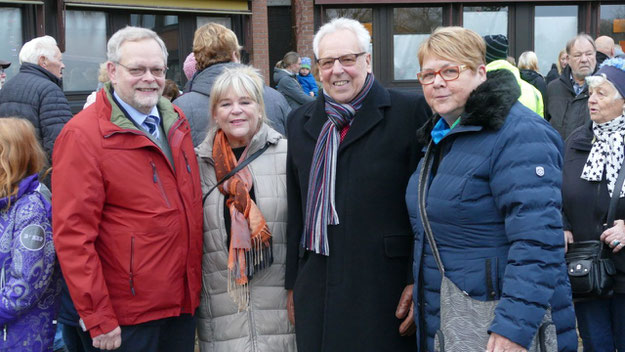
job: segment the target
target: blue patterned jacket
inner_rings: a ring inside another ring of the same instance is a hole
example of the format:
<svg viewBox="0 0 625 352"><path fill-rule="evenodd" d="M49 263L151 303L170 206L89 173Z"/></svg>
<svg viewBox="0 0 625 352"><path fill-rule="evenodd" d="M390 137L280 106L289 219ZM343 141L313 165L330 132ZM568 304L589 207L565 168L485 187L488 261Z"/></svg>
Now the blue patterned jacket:
<svg viewBox="0 0 625 352"><path fill-rule="evenodd" d="M0 198L0 351L51 351L56 327L53 323L57 312L60 289L60 272L56 260L52 237L50 204L37 189L40 185L35 174L20 181L18 194L10 198L10 204L8 208L9 198Z"/></svg>

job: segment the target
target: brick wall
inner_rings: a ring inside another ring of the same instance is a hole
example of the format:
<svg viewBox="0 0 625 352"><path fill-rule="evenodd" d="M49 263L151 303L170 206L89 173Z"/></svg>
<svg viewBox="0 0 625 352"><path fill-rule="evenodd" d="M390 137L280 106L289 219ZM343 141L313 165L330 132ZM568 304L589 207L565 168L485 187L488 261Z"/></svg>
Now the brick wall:
<svg viewBox="0 0 625 352"><path fill-rule="evenodd" d="M292 0L292 7L294 15L294 21L296 44L296 50L300 55L309 57L314 60L313 46L312 46L314 34L314 0Z"/></svg>
<svg viewBox="0 0 625 352"><path fill-rule="evenodd" d="M269 84L269 75L270 73L269 66L268 29L267 10L267 0L253 0L251 3L252 10L251 21L249 28L248 38L251 38L250 55L250 64L261 71L267 85Z"/></svg>

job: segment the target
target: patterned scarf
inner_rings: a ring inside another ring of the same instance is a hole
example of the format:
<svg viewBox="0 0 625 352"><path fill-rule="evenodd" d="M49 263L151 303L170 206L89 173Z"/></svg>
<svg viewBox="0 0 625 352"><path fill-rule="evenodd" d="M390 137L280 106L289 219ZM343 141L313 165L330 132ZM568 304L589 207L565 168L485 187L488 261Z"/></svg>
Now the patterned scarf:
<svg viewBox="0 0 625 352"><path fill-rule="evenodd" d="M229 209L231 218L230 246L228 256L228 292L238 305L239 310L243 310L249 305L249 281L255 273L271 265L273 261L271 239L271 234L262 213L250 196L249 192L253 184L252 176L249 169L245 167L219 186L220 192L226 196L226 205ZM216 179L220 180L232 170L241 161L245 160L249 146L245 149L238 162L223 131L219 129L215 137L212 154L215 164Z"/></svg>
<svg viewBox="0 0 625 352"><path fill-rule="evenodd" d="M350 124L356 112L360 109L374 82L374 74L368 74L361 90L353 100L346 104L338 103L324 92L325 104L325 109L328 119L324 125L318 137L313 156L309 177L304 229L301 244L305 249L327 256L329 255L329 248L327 234L327 225L339 225L339 219L335 207L335 184L337 157L338 148L340 143L340 130Z"/></svg>
<svg viewBox="0 0 625 352"><path fill-rule="evenodd" d="M615 184L624 158L625 144L624 140L625 134L625 116L622 115L612 120L601 124L593 123L593 132L596 138L593 144L582 173L581 178L590 181L601 181L605 169L608 190L611 198L614 191ZM618 197L621 198L625 196L625 192L622 188Z"/></svg>

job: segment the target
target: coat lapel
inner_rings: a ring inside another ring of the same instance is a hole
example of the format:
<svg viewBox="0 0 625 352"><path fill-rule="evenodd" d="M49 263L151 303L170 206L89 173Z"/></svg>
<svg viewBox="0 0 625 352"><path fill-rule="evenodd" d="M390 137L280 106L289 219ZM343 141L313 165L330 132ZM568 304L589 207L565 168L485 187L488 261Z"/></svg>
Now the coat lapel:
<svg viewBox="0 0 625 352"><path fill-rule="evenodd" d="M325 112L324 105L324 100L321 95L310 108L304 114L307 118L304 127L306 131L316 142L323 126L327 120L327 116Z"/></svg>

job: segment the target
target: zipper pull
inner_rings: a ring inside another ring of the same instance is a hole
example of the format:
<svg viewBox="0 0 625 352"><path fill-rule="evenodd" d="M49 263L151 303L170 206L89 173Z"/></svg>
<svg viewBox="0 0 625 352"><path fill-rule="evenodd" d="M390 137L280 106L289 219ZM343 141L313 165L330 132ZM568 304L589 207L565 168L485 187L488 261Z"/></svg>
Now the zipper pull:
<svg viewBox="0 0 625 352"><path fill-rule="evenodd" d="M7 327L6 323L3 327L3 340L6 341L7 339Z"/></svg>
<svg viewBox="0 0 625 352"><path fill-rule="evenodd" d="M191 170L188 160L186 153L183 150L183 156L185 160L186 166L188 173L191 173Z"/></svg>
<svg viewBox="0 0 625 352"><path fill-rule="evenodd" d="M151 165L153 170L153 182L156 183L158 182L157 175L157 173L155 165L153 162L150 162Z"/></svg>

